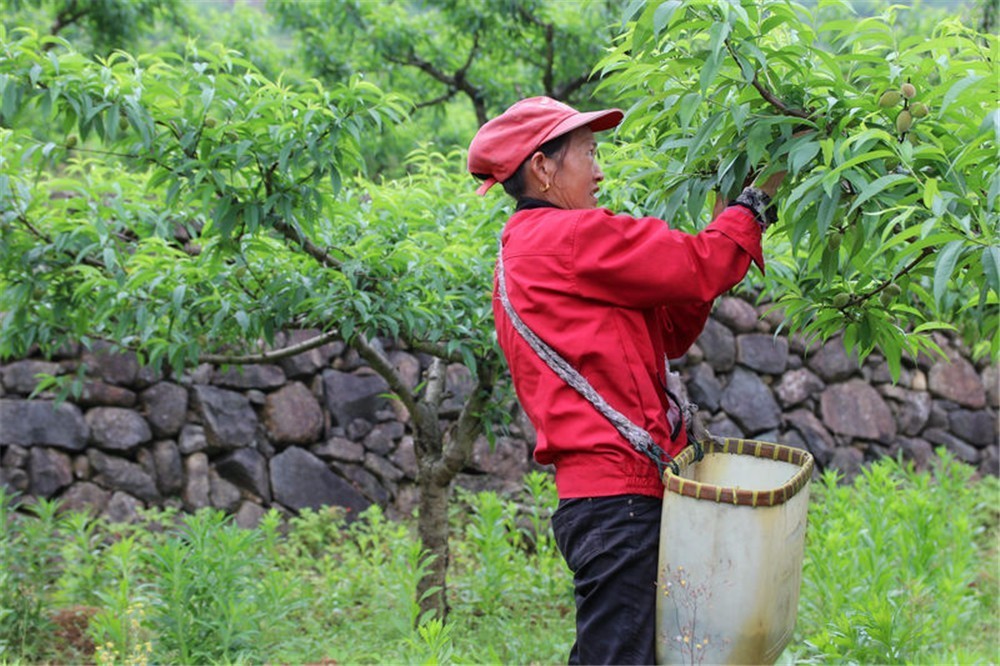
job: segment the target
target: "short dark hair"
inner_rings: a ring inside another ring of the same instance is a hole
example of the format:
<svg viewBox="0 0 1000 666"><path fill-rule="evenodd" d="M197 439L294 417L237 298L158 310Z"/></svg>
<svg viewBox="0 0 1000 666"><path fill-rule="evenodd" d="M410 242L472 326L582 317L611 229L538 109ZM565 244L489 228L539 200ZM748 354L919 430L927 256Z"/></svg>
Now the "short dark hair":
<svg viewBox="0 0 1000 666"><path fill-rule="evenodd" d="M508 179L501 183L506 193L518 202L524 197L526 185L525 171L532 156L529 156ZM565 133L550 140L541 145L537 150L532 152L542 152L547 158L552 158L564 148L568 144L569 138L571 133Z"/></svg>

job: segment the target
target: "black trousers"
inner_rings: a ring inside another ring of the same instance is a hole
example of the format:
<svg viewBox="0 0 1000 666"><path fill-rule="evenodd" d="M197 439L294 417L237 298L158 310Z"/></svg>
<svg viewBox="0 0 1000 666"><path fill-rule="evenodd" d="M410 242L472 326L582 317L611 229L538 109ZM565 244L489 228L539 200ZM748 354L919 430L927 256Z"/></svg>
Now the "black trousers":
<svg viewBox="0 0 1000 666"><path fill-rule="evenodd" d="M552 518L553 531L558 546L574 576L576 611L576 641L569 656L568 664L654 664L656 621L655 615L657 567L662 503L660 499L638 495L561 500Z"/></svg>

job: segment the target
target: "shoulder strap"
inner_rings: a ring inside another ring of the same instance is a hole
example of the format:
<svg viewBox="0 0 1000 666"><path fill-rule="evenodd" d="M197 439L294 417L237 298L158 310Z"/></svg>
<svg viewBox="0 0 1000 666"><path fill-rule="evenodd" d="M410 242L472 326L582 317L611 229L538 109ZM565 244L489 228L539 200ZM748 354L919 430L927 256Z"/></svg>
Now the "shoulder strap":
<svg viewBox="0 0 1000 666"><path fill-rule="evenodd" d="M503 247L501 243L499 250L497 263L498 289L501 302L514 328L537 354L556 374L595 407L636 450L653 460L662 480L665 464L674 465L673 460L653 439L649 432L637 425L606 402L591 384L557 352L535 334L521 319L513 307L508 296L503 258Z"/></svg>

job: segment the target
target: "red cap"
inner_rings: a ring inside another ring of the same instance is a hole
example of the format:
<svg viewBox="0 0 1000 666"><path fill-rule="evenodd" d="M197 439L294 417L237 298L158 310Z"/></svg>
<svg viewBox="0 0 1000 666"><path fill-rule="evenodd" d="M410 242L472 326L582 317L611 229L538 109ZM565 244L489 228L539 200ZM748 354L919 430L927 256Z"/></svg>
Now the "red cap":
<svg viewBox="0 0 1000 666"><path fill-rule="evenodd" d="M468 157L468 171L474 174L489 174L487 179L476 191L481 195L496 183L505 181L542 145L550 140L584 126L588 126L595 132L613 128L621 122L624 114L618 108L591 112L580 112L565 104L547 97L532 97L517 102L500 115L483 125L471 142Z"/></svg>

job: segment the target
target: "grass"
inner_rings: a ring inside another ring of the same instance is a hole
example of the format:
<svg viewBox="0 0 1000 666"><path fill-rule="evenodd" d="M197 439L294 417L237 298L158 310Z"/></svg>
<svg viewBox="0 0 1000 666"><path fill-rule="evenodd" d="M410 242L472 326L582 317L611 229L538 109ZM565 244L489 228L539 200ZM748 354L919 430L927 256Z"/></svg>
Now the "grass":
<svg viewBox="0 0 1000 666"><path fill-rule="evenodd" d="M145 511L140 523L114 525L80 514L59 512L57 504L43 500L15 510L15 498L0 493L0 664L66 663L131 664L159 663L400 664L494 663L564 664L573 639L572 582L552 539L547 521L556 501L550 477L535 472L518 499L457 491L452 516L453 538L449 578L451 612L447 623L420 614L414 591L428 560L414 537L414 524L389 521L376 506L349 524L339 510L306 511L286 521L272 511L257 530L241 530L219 512ZM996 663L998 639L997 479L972 480L972 470L945 455L933 473L919 473L889 458L869 467L853 484L843 485L831 474L814 484L796 638L781 657L781 664L856 663Z"/></svg>

